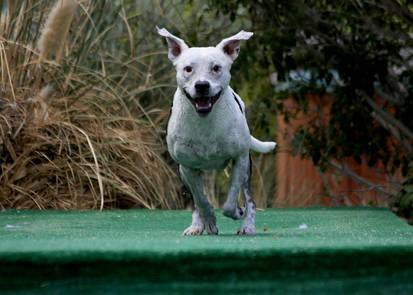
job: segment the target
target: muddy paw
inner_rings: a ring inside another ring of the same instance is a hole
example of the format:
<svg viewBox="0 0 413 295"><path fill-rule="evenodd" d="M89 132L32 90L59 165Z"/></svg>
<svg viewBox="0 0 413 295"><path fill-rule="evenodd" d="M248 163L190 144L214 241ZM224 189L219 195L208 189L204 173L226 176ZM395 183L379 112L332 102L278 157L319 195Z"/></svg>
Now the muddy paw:
<svg viewBox="0 0 413 295"><path fill-rule="evenodd" d="M192 225L186 229L185 230L183 233L183 235L202 235L202 234L204 230L205 229L201 226L196 226Z"/></svg>
<svg viewBox="0 0 413 295"><path fill-rule="evenodd" d="M237 232L238 235L255 235L256 233L255 227L247 226L242 226Z"/></svg>

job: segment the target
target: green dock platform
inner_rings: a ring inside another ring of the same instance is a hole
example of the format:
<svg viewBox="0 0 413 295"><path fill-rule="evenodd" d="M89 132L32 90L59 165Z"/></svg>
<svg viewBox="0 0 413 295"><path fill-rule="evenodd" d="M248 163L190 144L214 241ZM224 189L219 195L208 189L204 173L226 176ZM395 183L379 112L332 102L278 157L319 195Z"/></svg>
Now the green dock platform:
<svg viewBox="0 0 413 295"><path fill-rule="evenodd" d="M217 210L218 236L181 236L183 230L190 224L191 211L136 210L80 211L42 211L8 210L0 212L0 294L335 294L413 294L413 229L385 208L304 208L300 209L267 209L257 212L256 222L257 236L237 236L236 232L241 223L224 217Z"/></svg>

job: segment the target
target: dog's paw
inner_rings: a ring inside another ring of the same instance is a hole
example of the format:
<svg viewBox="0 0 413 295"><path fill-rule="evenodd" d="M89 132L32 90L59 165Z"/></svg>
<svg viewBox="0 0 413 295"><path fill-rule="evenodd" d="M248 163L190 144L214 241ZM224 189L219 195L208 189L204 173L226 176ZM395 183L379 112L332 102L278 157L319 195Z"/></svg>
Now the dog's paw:
<svg viewBox="0 0 413 295"><path fill-rule="evenodd" d="M218 233L218 229L215 223L211 222L212 223L206 223L205 226L207 233L211 235L217 235Z"/></svg>
<svg viewBox="0 0 413 295"><path fill-rule="evenodd" d="M245 226L243 225L237 232L238 235L255 235L256 233L255 227L253 226Z"/></svg>
<svg viewBox="0 0 413 295"><path fill-rule="evenodd" d="M204 231L204 227L200 226L190 225L183 233L183 235L202 235L203 231Z"/></svg>

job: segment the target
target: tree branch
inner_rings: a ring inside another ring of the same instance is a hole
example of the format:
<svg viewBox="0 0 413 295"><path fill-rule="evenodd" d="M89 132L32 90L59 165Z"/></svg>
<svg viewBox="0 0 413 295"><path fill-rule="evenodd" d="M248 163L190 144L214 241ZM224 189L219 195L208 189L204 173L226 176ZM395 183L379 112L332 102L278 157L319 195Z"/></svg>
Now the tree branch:
<svg viewBox="0 0 413 295"><path fill-rule="evenodd" d="M350 169L346 163L345 163L341 166L333 161L328 159L328 163L333 167L349 177L359 183L366 186L371 190L373 190L385 197L392 195L392 193L379 187L378 185L372 183L360 176L355 173Z"/></svg>
<svg viewBox="0 0 413 295"><path fill-rule="evenodd" d="M396 128L392 125L388 123L379 115L375 111L371 113L371 116L393 135L399 142L403 144L408 151L411 152L413 151L413 146L409 143L407 139L403 139L398 129Z"/></svg>
<svg viewBox="0 0 413 295"><path fill-rule="evenodd" d="M339 206L338 201L338 200L337 196L335 196L332 188L329 182L327 177L323 171L318 167L320 166L316 166L317 170L319 173L325 186L327 190L327 192L329 196L334 202L335 206Z"/></svg>
<svg viewBox="0 0 413 295"><path fill-rule="evenodd" d="M376 94L381 98L383 98L388 101L392 103L394 103L398 105L402 105L404 104L404 100L399 98L395 98L395 97L390 95L386 93L385 93L379 89L375 89Z"/></svg>
<svg viewBox="0 0 413 295"><path fill-rule="evenodd" d="M408 129L410 128L407 127L402 123L396 119L390 114L387 112L373 100L369 97L367 95L363 95L366 100L368 103L377 113L379 115L386 121L391 124L395 126L406 136L411 140L413 140L413 132Z"/></svg>

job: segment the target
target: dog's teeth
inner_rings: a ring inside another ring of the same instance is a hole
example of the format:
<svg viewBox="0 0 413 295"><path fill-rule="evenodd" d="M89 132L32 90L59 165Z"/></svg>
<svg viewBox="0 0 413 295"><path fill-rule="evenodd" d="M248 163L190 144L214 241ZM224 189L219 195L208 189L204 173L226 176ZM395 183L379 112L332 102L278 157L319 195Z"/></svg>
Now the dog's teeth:
<svg viewBox="0 0 413 295"><path fill-rule="evenodd" d="M208 105L208 107L209 109L212 105L211 101Z"/></svg>

